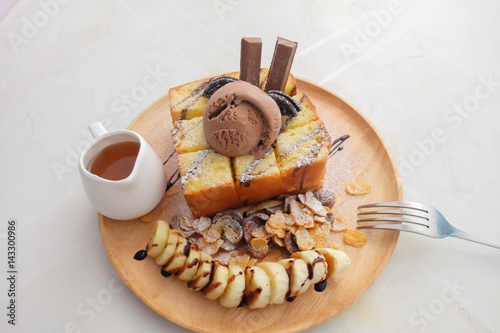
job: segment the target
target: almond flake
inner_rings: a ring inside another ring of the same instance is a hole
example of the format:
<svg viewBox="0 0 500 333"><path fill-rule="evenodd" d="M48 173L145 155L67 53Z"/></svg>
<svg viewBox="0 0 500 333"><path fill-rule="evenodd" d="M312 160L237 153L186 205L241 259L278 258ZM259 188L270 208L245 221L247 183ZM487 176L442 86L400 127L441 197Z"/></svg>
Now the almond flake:
<svg viewBox="0 0 500 333"><path fill-rule="evenodd" d="M323 205L321 203L314 195L311 191L310 191L305 194L305 202L304 204L315 214L322 216L326 216L327 212Z"/></svg>

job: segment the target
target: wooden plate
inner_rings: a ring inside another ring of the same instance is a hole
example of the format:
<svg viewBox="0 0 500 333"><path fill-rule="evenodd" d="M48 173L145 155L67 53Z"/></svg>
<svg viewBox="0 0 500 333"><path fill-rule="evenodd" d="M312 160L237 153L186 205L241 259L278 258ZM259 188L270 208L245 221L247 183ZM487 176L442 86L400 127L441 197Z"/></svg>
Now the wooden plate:
<svg viewBox="0 0 500 333"><path fill-rule="evenodd" d="M368 243L361 249L343 244L343 233L333 235L333 242L349 255L352 261L352 267L337 278L329 280L325 291L319 294L311 288L293 302L282 305L273 305L256 311L246 308L226 309L217 302L204 298L202 294L188 290L184 283L172 277L166 278L161 276L159 267L150 259L138 262L132 258L138 250L145 248L152 225L138 220L116 221L99 215L99 224L103 243L110 260L123 281L152 309L172 322L192 330L203 332L290 332L301 331L319 324L333 317L346 309L363 295L377 279L390 259L398 239L399 232L367 231ZM333 138L347 134L351 136L344 144L344 149L331 157L327 165L325 187L333 189L338 197L333 213L346 217L351 228L356 228L357 207L362 204L386 201L397 201L403 199L402 189L395 162L384 140L371 123L358 111L333 93L313 83L297 78L297 86L310 97ZM141 134L151 145L163 160L167 160L174 150L171 137L172 126L168 108L168 95L165 95L140 114L127 128ZM189 210L177 182L166 194L161 203L151 213L153 219L168 219L175 214L186 214ZM372 193L362 196L351 196L345 192L345 185L352 181L367 181L372 184ZM178 167L174 153L165 165L167 174L172 175Z"/></svg>

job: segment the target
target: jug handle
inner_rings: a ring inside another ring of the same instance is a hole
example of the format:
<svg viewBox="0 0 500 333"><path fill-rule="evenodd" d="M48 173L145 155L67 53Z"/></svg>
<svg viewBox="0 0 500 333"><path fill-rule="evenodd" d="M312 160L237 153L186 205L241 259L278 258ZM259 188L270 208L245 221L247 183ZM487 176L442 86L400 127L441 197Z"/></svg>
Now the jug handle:
<svg viewBox="0 0 500 333"><path fill-rule="evenodd" d="M104 127L102 123L98 122L96 122L89 125L89 129L94 139L99 137L107 133L107 131Z"/></svg>

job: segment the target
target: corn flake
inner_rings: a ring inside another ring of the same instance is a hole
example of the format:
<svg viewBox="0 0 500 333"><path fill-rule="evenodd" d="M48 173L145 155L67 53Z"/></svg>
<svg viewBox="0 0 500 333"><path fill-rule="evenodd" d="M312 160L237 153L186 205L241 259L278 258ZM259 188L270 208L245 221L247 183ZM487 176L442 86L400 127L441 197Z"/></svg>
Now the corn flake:
<svg viewBox="0 0 500 333"><path fill-rule="evenodd" d="M314 241L310 235L307 229L300 227L299 228L295 234L296 240L299 250L303 251L307 250L311 250L314 246Z"/></svg>
<svg viewBox="0 0 500 333"><path fill-rule="evenodd" d="M284 241L283 239L278 237L279 236L274 235L272 239L275 244L281 247L285 247Z"/></svg>
<svg viewBox="0 0 500 333"><path fill-rule="evenodd" d="M345 218L341 216L336 216L338 217L335 217L331 224L331 231L336 232L341 232L346 230L347 228L347 222Z"/></svg>
<svg viewBox="0 0 500 333"><path fill-rule="evenodd" d="M207 243L213 243L220 239L221 238L221 234L216 230L211 228L206 230L203 233L203 237Z"/></svg>
<svg viewBox="0 0 500 333"><path fill-rule="evenodd" d="M349 194L356 195L362 195L370 193L371 189L371 184L367 182L352 182L346 185L346 190Z"/></svg>
<svg viewBox="0 0 500 333"><path fill-rule="evenodd" d="M270 252L269 253L262 261L269 261L274 262L278 261L281 257L282 255L282 251L279 249L277 249Z"/></svg>
<svg viewBox="0 0 500 333"><path fill-rule="evenodd" d="M253 258L248 261L248 266L253 266L257 263L257 259L255 258Z"/></svg>
<svg viewBox="0 0 500 333"><path fill-rule="evenodd" d="M367 242L367 238L366 234L361 231L353 229L347 229L345 233L344 234L344 241L345 243L354 247L360 248L364 246Z"/></svg>
<svg viewBox="0 0 500 333"><path fill-rule="evenodd" d="M201 241L202 246L199 246L202 251L210 255L212 255L216 254L224 242L221 238L217 240L213 243L209 243L203 238L199 238L203 241Z"/></svg>
<svg viewBox="0 0 500 333"><path fill-rule="evenodd" d="M251 245L254 250L260 254L264 255L268 253L269 249L269 247L267 243L267 240L260 238L255 238L251 240Z"/></svg>
<svg viewBox="0 0 500 333"><path fill-rule="evenodd" d="M262 225L258 227L253 229L253 230L251 233L252 236L256 238L260 238L267 239L271 238L274 235L270 233L264 228L266 227Z"/></svg>
<svg viewBox="0 0 500 333"><path fill-rule="evenodd" d="M339 247L335 244L332 242L330 243L329 243L327 247L330 248L334 249L339 250Z"/></svg>
<svg viewBox="0 0 500 333"><path fill-rule="evenodd" d="M247 254L242 255L244 256L238 256L231 259L230 258L229 265L237 265L243 267L247 267L250 259L250 256Z"/></svg>
<svg viewBox="0 0 500 333"><path fill-rule="evenodd" d="M277 211L275 214L271 215L269 219L266 223L267 224L271 227L277 229L281 229L285 227L286 221L285 215L280 211Z"/></svg>
<svg viewBox="0 0 500 333"><path fill-rule="evenodd" d="M150 222L153 220L153 213L151 210L150 212L144 215L139 218L141 222L149 223Z"/></svg>

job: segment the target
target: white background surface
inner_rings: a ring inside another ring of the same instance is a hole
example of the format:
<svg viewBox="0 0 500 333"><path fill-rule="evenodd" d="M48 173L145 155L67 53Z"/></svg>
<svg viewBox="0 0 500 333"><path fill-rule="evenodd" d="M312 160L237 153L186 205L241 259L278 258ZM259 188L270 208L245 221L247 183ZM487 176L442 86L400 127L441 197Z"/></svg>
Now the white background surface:
<svg viewBox="0 0 500 333"><path fill-rule="evenodd" d="M87 0L54 5L55 0L40 1L53 4L44 10L37 0L19 1L0 23L0 252L1 277L6 269L6 230L8 218L18 219L18 269L17 326L6 325L7 280L0 278L0 332L187 332L153 312L119 280L102 247L95 212L84 195L76 168L76 158L88 141L87 125L95 121L105 121L109 128L124 128L147 106L167 92L169 88L201 77L239 69L239 48L241 36L263 37L263 65L269 64L277 35L300 42L292 72L297 76L316 81L344 97L370 118L385 138L400 166L406 199L428 203L438 207L457 228L500 241L498 213L500 150L500 68L498 64L500 49L500 3L496 1L402 1L392 6L389 1L243 1L237 0L191 1ZM403 233L390 263L374 286L345 312L309 332L498 332L500 324L498 308L500 265L500 250L455 239L436 240ZM144 77L154 70L161 72L155 85L139 95ZM445 138L431 143L436 128ZM449 284L458 283L460 288L452 291ZM128 105L124 100L135 92ZM28 22L39 24L30 30Z"/></svg>

